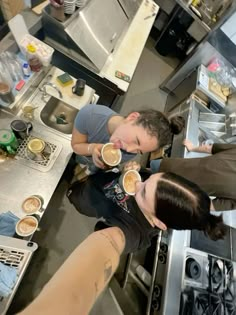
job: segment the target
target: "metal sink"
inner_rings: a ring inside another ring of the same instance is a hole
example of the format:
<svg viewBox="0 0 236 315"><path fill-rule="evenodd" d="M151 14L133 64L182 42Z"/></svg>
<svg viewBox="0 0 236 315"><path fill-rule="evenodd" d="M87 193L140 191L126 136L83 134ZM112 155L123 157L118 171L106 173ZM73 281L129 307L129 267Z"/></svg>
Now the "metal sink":
<svg viewBox="0 0 236 315"><path fill-rule="evenodd" d="M73 124L74 124L74 120L79 110L75 108L56 98L52 96L46 104L42 110L40 114L40 117L43 123L49 127L61 132L65 134L72 134Z"/></svg>

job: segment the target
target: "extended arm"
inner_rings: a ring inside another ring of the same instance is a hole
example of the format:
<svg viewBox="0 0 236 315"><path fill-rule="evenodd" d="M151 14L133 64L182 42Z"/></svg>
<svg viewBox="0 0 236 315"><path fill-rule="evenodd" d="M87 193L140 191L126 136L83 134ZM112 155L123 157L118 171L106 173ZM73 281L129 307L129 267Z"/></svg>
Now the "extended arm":
<svg viewBox="0 0 236 315"><path fill-rule="evenodd" d="M212 145L205 144L205 145L198 146L194 146L191 141L190 141L186 139L183 142L183 144L187 149L189 152L193 152L206 153L212 154Z"/></svg>
<svg viewBox="0 0 236 315"><path fill-rule="evenodd" d="M104 165L100 159L101 153L101 149L103 145L104 144L96 143L88 143L88 139L87 135L81 133L75 128L74 127L72 134L71 146L72 146L74 152L77 154L85 156L91 156L93 157L93 161L96 166L104 169Z"/></svg>
<svg viewBox="0 0 236 315"><path fill-rule="evenodd" d="M119 263L120 256L124 249L125 243L125 238L123 232L117 227L114 227L92 233L89 237L78 246L45 287L36 299L23 311L18 315L53 315L51 314L64 315L71 314L84 315L88 314L92 306L111 278L115 271Z"/></svg>

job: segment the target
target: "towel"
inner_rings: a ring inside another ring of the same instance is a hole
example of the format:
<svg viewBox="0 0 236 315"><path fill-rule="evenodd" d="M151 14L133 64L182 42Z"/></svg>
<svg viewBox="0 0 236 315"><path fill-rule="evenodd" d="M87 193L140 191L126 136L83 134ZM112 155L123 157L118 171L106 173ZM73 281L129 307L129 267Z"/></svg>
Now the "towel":
<svg viewBox="0 0 236 315"><path fill-rule="evenodd" d="M16 283L17 279L17 270L16 268L7 266L0 262L0 296L5 297L6 297L11 294L12 291Z"/></svg>
<svg viewBox="0 0 236 315"><path fill-rule="evenodd" d="M11 212L10 211L0 214L0 235L8 236L12 237L15 233L15 228L16 224L20 219Z"/></svg>

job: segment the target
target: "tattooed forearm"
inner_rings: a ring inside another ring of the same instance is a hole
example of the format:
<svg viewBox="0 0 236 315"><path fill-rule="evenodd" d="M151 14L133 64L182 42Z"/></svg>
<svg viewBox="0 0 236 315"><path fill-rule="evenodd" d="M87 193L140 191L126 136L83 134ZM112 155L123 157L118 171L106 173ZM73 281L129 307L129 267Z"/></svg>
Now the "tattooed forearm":
<svg viewBox="0 0 236 315"><path fill-rule="evenodd" d="M110 278L113 273L112 268L112 263L110 259L108 260L104 263L104 283L106 284Z"/></svg>
<svg viewBox="0 0 236 315"><path fill-rule="evenodd" d="M117 243L113 238L113 237L106 233L102 231L101 230L100 234L107 239L112 246L114 248L118 255L122 254L121 253L121 251ZM123 233L119 228L117 231L120 237L120 239L123 245L124 243L125 245L125 238Z"/></svg>
<svg viewBox="0 0 236 315"><path fill-rule="evenodd" d="M100 234L106 238L115 250L116 251L118 255L120 255L120 251L118 246L111 236L106 234L102 232Z"/></svg>

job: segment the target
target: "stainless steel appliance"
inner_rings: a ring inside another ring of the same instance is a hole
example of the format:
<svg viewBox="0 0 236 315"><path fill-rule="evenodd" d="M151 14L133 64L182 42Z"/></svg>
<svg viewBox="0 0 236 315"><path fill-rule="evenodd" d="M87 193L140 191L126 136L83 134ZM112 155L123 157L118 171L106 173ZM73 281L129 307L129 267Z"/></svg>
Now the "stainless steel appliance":
<svg viewBox="0 0 236 315"><path fill-rule="evenodd" d="M111 53L118 47L119 43L127 30L140 5L141 1L139 0L133 1L121 0L103 0L102 2L98 0L89 0L85 7L79 9L72 15L67 17L64 22L60 22L53 17L50 5L44 8L43 13L43 23L46 37L52 39L60 44L65 46L80 54L83 58L87 59L86 63L95 71L101 70Z"/></svg>
<svg viewBox="0 0 236 315"><path fill-rule="evenodd" d="M200 315L206 314L231 315L236 314L236 263L217 256L210 255L204 252L189 248L186 250L185 263L185 272L183 278L183 282L180 305L180 310L179 315L185 315L189 314Z"/></svg>

